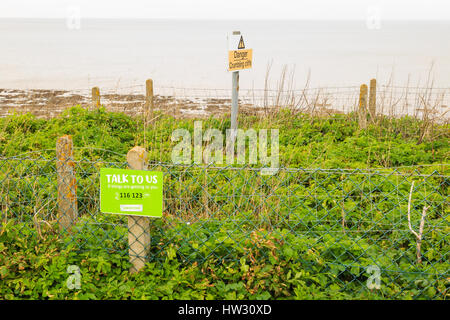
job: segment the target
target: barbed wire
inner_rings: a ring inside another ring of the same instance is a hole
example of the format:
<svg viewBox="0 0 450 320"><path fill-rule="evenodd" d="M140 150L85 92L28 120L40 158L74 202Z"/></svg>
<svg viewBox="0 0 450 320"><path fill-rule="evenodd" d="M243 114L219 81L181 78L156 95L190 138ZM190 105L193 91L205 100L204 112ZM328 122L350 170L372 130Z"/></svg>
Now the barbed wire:
<svg viewBox="0 0 450 320"><path fill-rule="evenodd" d="M258 171L265 169L275 169L279 172L294 173L321 173L325 174L329 173L336 174L336 173L350 175L396 175L412 177L428 177L432 176L436 177L449 178L450 176L435 171L427 174L406 172L396 172L396 170L403 169L413 169L416 171L421 168L447 168L450 164L446 163L422 164L403 166L375 167L369 168L332 168L310 167L295 167L281 166L277 168L270 168L246 165L242 166L237 166L229 165L219 166L212 164L198 164L194 163L188 164L180 164L172 162L165 162L150 160L149 163L150 166L159 166L167 168L173 168L183 170L189 169L202 171L207 170ZM50 159L43 157L36 158L28 157L24 157L25 155L51 151L56 153L56 149L42 149L5 157L0 156L0 161L20 161L24 160L33 161L49 161ZM96 150L105 152L120 156L124 158L124 163L116 161L114 163L126 164L126 155L115 151L96 147L72 147L76 150ZM106 160L92 160L85 158L74 160L74 163L86 164L97 163L102 163ZM109 164L114 162L107 161Z"/></svg>
<svg viewBox="0 0 450 320"><path fill-rule="evenodd" d="M277 89L263 88L248 88L242 87L239 91L270 92L296 92L336 90L345 89L359 89L360 85L354 85L352 86L330 86L308 87L297 89L283 89L275 88ZM32 93L53 92L67 92L90 91L95 85L83 87L66 89L27 89L5 88L0 88L0 97L3 92L9 93L28 92ZM402 93L406 88L409 92L430 90L433 91L439 90L440 91L449 91L450 87L433 87L407 86L387 85L377 84L377 88L382 87L387 89L377 91L402 90ZM154 89L161 89L188 90L197 91L222 91L227 92L231 91L231 88L194 87L167 86L163 85L155 85ZM106 87L98 86L105 93L115 92L120 89L145 89L145 85L141 84L135 84L137 85L113 86ZM353 92L352 90L347 92Z"/></svg>

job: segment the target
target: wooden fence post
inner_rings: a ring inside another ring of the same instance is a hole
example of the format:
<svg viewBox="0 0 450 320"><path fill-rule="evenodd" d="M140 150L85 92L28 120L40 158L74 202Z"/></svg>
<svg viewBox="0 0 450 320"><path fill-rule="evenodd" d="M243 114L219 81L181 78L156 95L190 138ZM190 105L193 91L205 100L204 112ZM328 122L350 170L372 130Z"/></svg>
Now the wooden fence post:
<svg viewBox="0 0 450 320"><path fill-rule="evenodd" d="M153 80L151 79L147 79L146 82L146 93L145 112L144 116L145 122L146 124L148 120L153 118L154 105L153 88Z"/></svg>
<svg viewBox="0 0 450 320"><path fill-rule="evenodd" d="M371 79L370 83L369 102L369 113L370 119L372 123L375 121L376 113L376 79Z"/></svg>
<svg viewBox="0 0 450 320"><path fill-rule="evenodd" d="M360 88L359 104L358 109L358 118L359 126L361 129L365 129L367 125L367 93L368 89L366 84L362 84Z"/></svg>
<svg viewBox="0 0 450 320"><path fill-rule="evenodd" d="M100 91L98 87L93 87L92 90L92 102L93 106L99 108L101 104L100 101Z"/></svg>
<svg viewBox="0 0 450 320"><path fill-rule="evenodd" d="M70 232L78 216L77 203L77 195L76 191L77 187L75 175L75 164L73 161L73 144L71 136L65 135L57 139L56 148L56 154L57 160L56 164L57 172L57 181L58 197L57 201L58 207L58 220L61 233L65 231Z"/></svg>
<svg viewBox="0 0 450 320"><path fill-rule="evenodd" d="M137 272L144 267L150 247L150 218L137 216L128 216L128 233L129 253L130 261L132 265L130 272ZM139 170L144 170L147 168L148 154L144 148L137 146L128 151L127 160L130 169Z"/></svg>

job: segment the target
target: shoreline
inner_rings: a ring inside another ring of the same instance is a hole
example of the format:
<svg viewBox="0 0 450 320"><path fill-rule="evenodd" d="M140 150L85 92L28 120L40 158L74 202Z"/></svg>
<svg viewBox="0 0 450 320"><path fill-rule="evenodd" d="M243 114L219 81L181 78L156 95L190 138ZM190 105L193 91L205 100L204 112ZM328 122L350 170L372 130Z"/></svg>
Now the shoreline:
<svg viewBox="0 0 450 320"><path fill-rule="evenodd" d="M305 88L305 90L249 90L241 89L239 93L239 112L247 114L263 114L282 107L311 114L315 116L327 116L352 112L358 108L359 91L358 87L330 87L328 88ZM16 113L30 113L39 118L53 118L62 113L65 109L78 105L89 108L93 105L90 90L8 89L0 88L0 118ZM448 112L450 93L450 88L436 88L426 91L431 88L407 88L401 87L385 88L381 86L377 90L377 113L393 117L407 115L423 118L426 111L427 117L446 122L450 119ZM164 112L180 118L202 118L227 114L231 112L231 91L226 89L207 89L164 87L154 88L158 94L154 94L154 110ZM146 99L144 86L128 86L128 93L121 88L105 90L100 93L101 105L105 107L107 111L120 112L133 116L143 113Z"/></svg>
<svg viewBox="0 0 450 320"><path fill-rule="evenodd" d="M86 89L85 92L65 90L31 89L26 90L16 89L0 89L0 117L4 117L15 113L30 113L39 118L52 118L57 116L62 113L65 109L78 105L88 108L92 108L92 103L91 96ZM197 97L184 93L182 96L175 94L171 95L167 93L163 95L154 95L154 110L166 112L176 117L187 118L205 118L218 115L223 115L231 112L231 98L226 98L224 94L218 94L215 96L209 96L201 95ZM115 93L111 92L101 93L101 105L105 107L107 111L118 112L122 112L128 115L132 115L143 114L145 99L145 94L137 94ZM239 106L239 112L247 114L254 114L263 113L266 109L255 104L249 103L245 97L240 97ZM343 113L337 110L323 108L317 111L322 115L329 115L335 113Z"/></svg>
<svg viewBox="0 0 450 320"><path fill-rule="evenodd" d="M78 105L85 107L92 107L92 103L90 94L77 91L65 90L29 89L30 90L12 89L0 89L0 117L4 117L12 114L15 112L22 113L31 113L39 118L51 118L60 114L66 109ZM195 117L208 117L212 115L228 113L230 108L231 99L225 99L207 98L199 99L179 98L169 95L154 95L154 110L162 110L184 118ZM136 115L143 112L143 108L145 103L145 94L101 93L101 103L108 111L117 112L122 112L128 115ZM243 105L242 108L245 109L250 106Z"/></svg>

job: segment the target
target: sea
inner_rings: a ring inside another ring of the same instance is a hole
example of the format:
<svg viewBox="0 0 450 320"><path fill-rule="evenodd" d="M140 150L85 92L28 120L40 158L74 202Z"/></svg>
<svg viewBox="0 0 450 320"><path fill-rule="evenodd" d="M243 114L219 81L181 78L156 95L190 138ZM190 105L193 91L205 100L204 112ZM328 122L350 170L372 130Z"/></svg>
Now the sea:
<svg viewBox="0 0 450 320"><path fill-rule="evenodd" d="M240 88L261 89L270 86L274 88L282 81L283 69L293 89L303 88L306 84L311 87L333 87L358 86L376 77L378 83L417 86L450 87L450 21L382 21L374 27L363 21L252 20L248 21L214 20L137 20L83 19L75 23L62 19L0 19L0 88L29 89L54 89L75 90L98 86L102 88L126 88L136 84L143 85L146 79L153 79L155 87L166 86L185 88L225 89L231 88L231 73L227 69L228 36L234 31L240 31L246 47L253 49L253 63L251 69L240 71Z"/></svg>

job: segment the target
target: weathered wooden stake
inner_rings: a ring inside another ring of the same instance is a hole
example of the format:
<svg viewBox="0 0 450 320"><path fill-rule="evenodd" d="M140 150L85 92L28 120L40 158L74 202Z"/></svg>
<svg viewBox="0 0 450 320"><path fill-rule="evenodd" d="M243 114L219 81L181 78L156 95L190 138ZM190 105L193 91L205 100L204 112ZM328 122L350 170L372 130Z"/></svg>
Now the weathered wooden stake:
<svg viewBox="0 0 450 320"><path fill-rule="evenodd" d="M76 194L77 187L75 175L75 164L73 161L73 144L71 136L65 135L57 139L56 148L56 154L57 160L56 164L57 172L58 196L58 220L61 232L70 232L78 216L77 205L77 192Z"/></svg>
<svg viewBox="0 0 450 320"><path fill-rule="evenodd" d="M145 123L148 123L148 120L153 118L154 105L153 90L153 80L151 79L147 79L146 82L146 92L145 113L144 115Z"/></svg>
<svg viewBox="0 0 450 320"><path fill-rule="evenodd" d="M367 93L368 89L366 84L362 84L360 88L359 104L358 109L358 116L359 126L361 129L365 129L367 125Z"/></svg>
<svg viewBox="0 0 450 320"><path fill-rule="evenodd" d="M96 108L100 107L100 91L98 87L93 87L92 90L92 102L93 106L98 107Z"/></svg>
<svg viewBox="0 0 450 320"><path fill-rule="evenodd" d="M369 102L369 113L370 119L372 123L375 121L376 113L376 79L371 79L370 83Z"/></svg>
<svg viewBox="0 0 450 320"><path fill-rule="evenodd" d="M148 217L128 216L128 233L129 253L130 261L132 265L130 272L137 272L144 267L150 247L150 221ZM130 169L139 170L144 170L147 168L148 154L144 148L137 146L128 151L127 160Z"/></svg>

